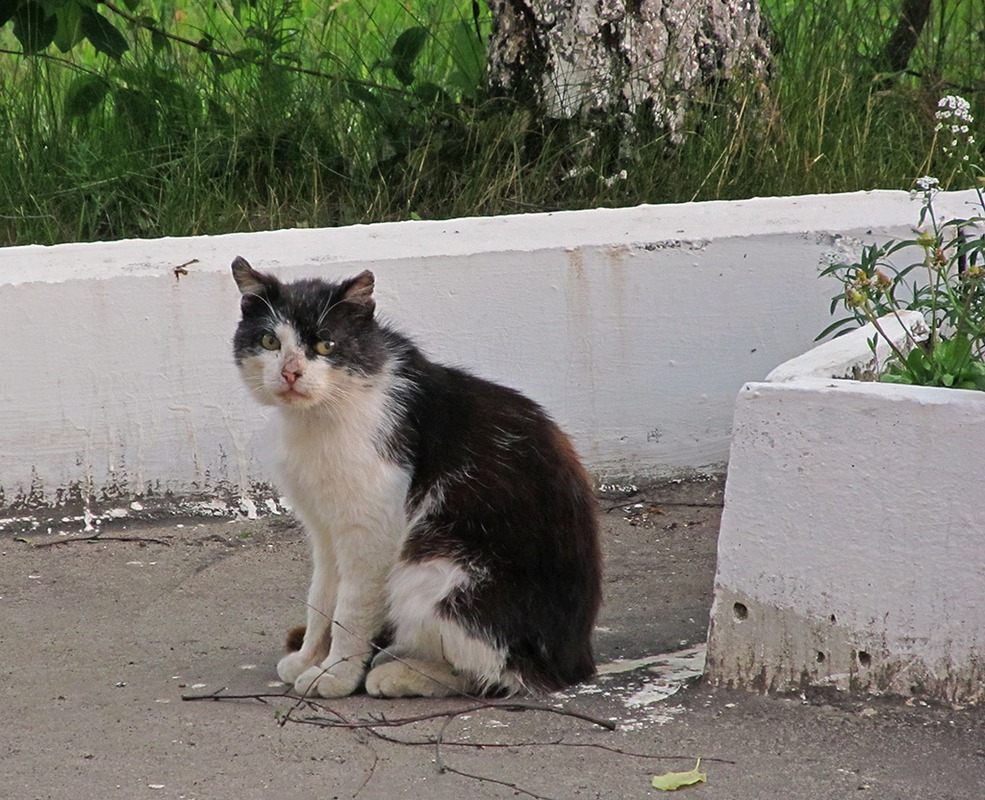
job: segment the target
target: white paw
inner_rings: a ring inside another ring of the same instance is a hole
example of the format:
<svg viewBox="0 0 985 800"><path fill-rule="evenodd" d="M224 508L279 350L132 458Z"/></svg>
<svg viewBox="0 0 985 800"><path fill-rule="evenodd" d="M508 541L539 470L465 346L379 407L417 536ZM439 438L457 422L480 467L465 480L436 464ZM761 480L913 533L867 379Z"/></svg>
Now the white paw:
<svg viewBox="0 0 985 800"><path fill-rule="evenodd" d="M277 673L281 681L290 684L294 684L302 673L310 667L313 662L309 657L303 656L299 651L290 653L281 658L277 665Z"/></svg>
<svg viewBox="0 0 985 800"><path fill-rule="evenodd" d="M432 664L417 661L406 663L399 661L389 661L373 668L366 678L366 692L372 696L392 698L399 697L442 697L454 695L466 691L466 683L462 677L444 665Z"/></svg>
<svg viewBox="0 0 985 800"><path fill-rule="evenodd" d="M361 666L355 666L349 663L342 662L328 668L318 665L307 669L293 682L296 692L305 696L319 696L329 698L345 697L352 694L359 686L362 679L363 670Z"/></svg>

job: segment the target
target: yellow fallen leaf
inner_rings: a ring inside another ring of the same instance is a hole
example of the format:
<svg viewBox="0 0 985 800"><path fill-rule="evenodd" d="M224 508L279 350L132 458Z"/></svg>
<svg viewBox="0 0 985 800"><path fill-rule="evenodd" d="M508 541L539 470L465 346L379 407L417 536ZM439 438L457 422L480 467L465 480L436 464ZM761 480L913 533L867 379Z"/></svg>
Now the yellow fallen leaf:
<svg viewBox="0 0 985 800"><path fill-rule="evenodd" d="M654 776L651 781L653 788L665 791L672 791L687 786L707 781L707 774L699 771L700 763L699 758L694 769L687 772L669 772L662 775Z"/></svg>

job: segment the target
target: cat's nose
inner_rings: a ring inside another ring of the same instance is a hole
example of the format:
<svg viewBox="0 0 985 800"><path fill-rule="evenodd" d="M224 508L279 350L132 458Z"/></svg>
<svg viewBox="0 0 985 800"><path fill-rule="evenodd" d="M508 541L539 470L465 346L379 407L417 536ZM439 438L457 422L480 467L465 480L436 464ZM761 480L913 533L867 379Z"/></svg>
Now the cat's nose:
<svg viewBox="0 0 985 800"><path fill-rule="evenodd" d="M288 367L282 369L281 375L289 386L293 386L302 376L303 374L301 371Z"/></svg>

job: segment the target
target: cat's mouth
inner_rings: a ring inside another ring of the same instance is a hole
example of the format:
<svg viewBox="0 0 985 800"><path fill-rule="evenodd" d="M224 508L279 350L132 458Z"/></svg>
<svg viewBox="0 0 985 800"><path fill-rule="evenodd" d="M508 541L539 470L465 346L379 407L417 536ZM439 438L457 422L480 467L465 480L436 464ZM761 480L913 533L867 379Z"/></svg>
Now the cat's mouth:
<svg viewBox="0 0 985 800"><path fill-rule="evenodd" d="M287 388L277 393L277 396L280 401L288 405L296 403L308 401L311 399L309 395L300 391L293 387L287 387Z"/></svg>

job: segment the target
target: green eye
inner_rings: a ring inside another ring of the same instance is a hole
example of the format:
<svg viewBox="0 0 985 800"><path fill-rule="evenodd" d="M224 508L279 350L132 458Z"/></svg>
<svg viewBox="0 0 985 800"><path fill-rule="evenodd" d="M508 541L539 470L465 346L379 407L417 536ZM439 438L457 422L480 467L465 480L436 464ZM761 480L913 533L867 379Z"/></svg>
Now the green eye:
<svg viewBox="0 0 985 800"><path fill-rule="evenodd" d="M334 352L336 345L335 341L319 341L315 346L315 351L322 356L327 356Z"/></svg>
<svg viewBox="0 0 985 800"><path fill-rule="evenodd" d="M280 346L280 342L277 337L271 334L264 334L260 341L262 347L267 350L277 350Z"/></svg>

